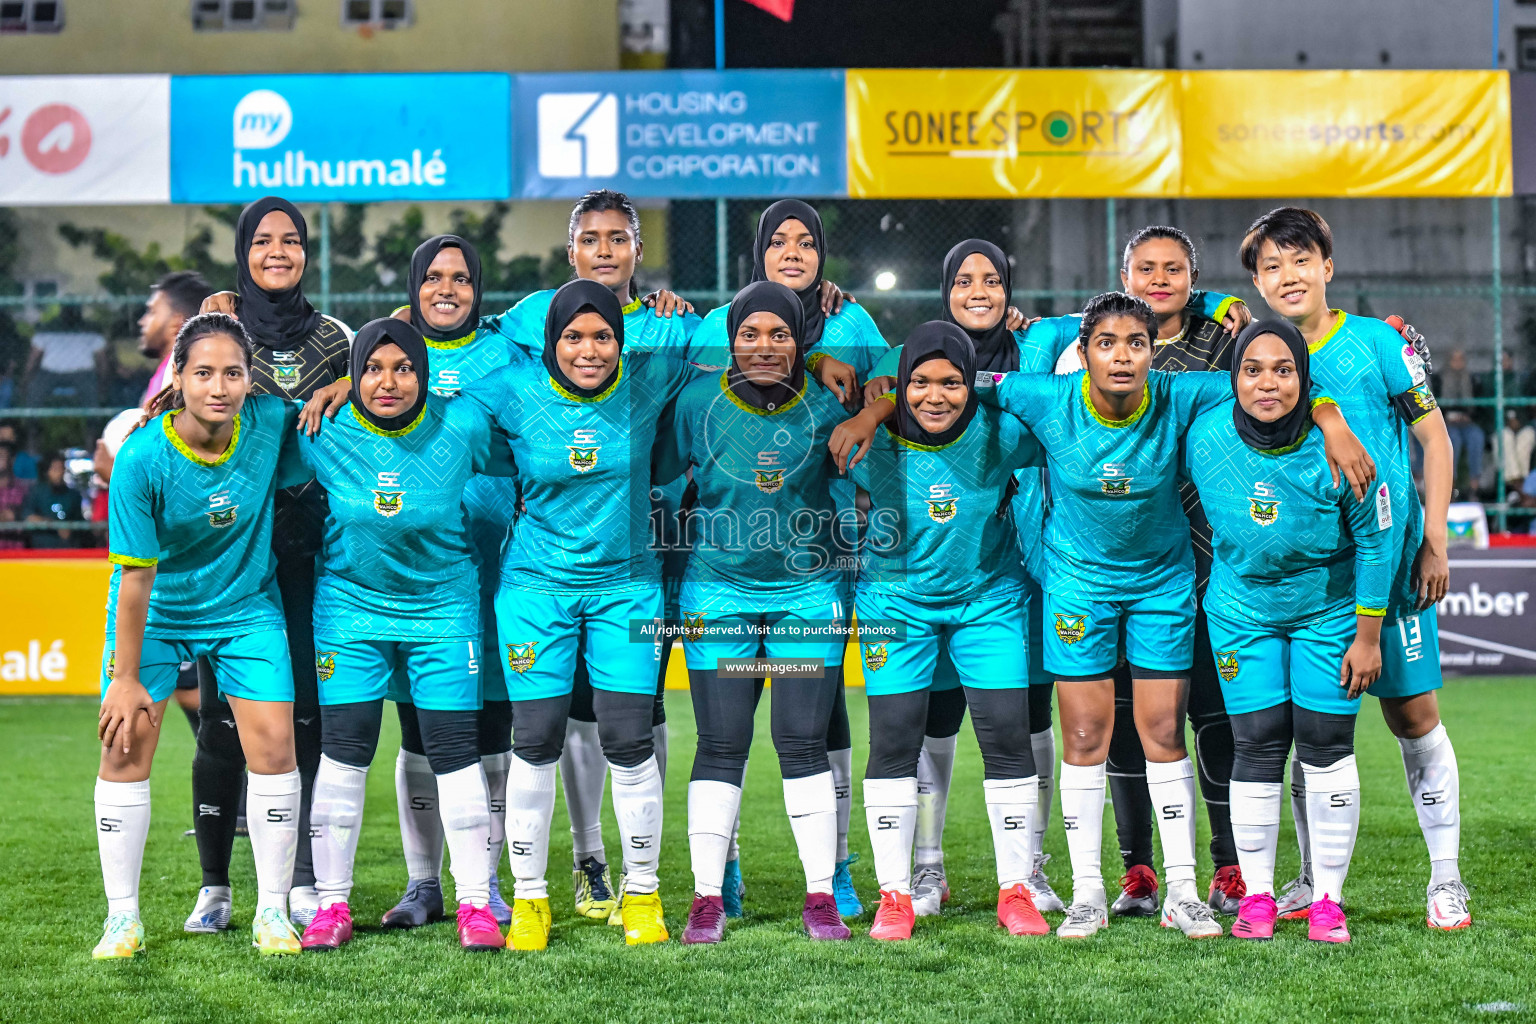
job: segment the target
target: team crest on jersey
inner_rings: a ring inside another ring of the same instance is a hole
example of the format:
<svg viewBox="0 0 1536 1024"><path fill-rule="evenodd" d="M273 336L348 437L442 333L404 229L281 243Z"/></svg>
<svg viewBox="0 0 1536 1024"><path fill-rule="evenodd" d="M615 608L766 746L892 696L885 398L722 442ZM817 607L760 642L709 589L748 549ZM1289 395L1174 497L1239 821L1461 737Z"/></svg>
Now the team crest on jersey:
<svg viewBox="0 0 1536 1024"><path fill-rule="evenodd" d="M882 642L875 644L862 644L863 660L867 669L871 671L877 671L884 667L888 660L887 642Z"/></svg>
<svg viewBox="0 0 1536 1024"><path fill-rule="evenodd" d="M319 681L328 681L334 673L336 652L330 651L316 651L316 671Z"/></svg>
<svg viewBox="0 0 1536 1024"><path fill-rule="evenodd" d="M520 674L526 673L533 665L536 659L536 651L537 641L524 644L505 644L508 668Z"/></svg>
<svg viewBox="0 0 1536 1024"><path fill-rule="evenodd" d="M1263 501L1256 498L1250 498L1250 505L1249 514L1251 519L1260 526L1271 526L1278 520L1278 506L1280 502L1276 500L1270 501Z"/></svg>
<svg viewBox="0 0 1536 1024"><path fill-rule="evenodd" d="M403 508L403 499L404 491L388 491L373 489L374 499L374 509L381 515L388 517L396 516Z"/></svg>
<svg viewBox="0 0 1536 1024"><path fill-rule="evenodd" d="M568 460L571 467L580 473L586 473L595 467L600 447L585 448L574 446L567 446L569 453Z"/></svg>
<svg viewBox="0 0 1536 1024"><path fill-rule="evenodd" d="M783 488L783 470L768 471L760 470L754 470L755 476L755 484L760 491L766 494L774 494Z"/></svg>
<svg viewBox="0 0 1536 1024"><path fill-rule="evenodd" d="M227 508L209 510L207 514L209 523L212 528L219 529L227 528L235 524L239 505L235 505Z"/></svg>
<svg viewBox="0 0 1536 1024"><path fill-rule="evenodd" d="M1236 650L1225 652L1217 652L1215 656L1218 672L1222 680L1229 682L1235 678L1239 670L1239 662Z"/></svg>
<svg viewBox="0 0 1536 1024"><path fill-rule="evenodd" d="M1069 645L1074 644L1082 639L1086 632L1086 615L1067 615L1055 613L1055 631L1058 637L1065 643Z"/></svg>
<svg viewBox="0 0 1536 1024"><path fill-rule="evenodd" d="M929 518L937 523L946 523L952 520L957 512L957 499L951 498L943 501L927 500Z"/></svg>
<svg viewBox="0 0 1536 1024"><path fill-rule="evenodd" d="M299 353L291 350L272 352L272 370L275 383L286 391L292 391L299 386L304 365L299 358Z"/></svg>
<svg viewBox="0 0 1536 1024"><path fill-rule="evenodd" d="M107 678L110 680L115 676L115 648L108 652L106 671Z"/></svg>
<svg viewBox="0 0 1536 1024"><path fill-rule="evenodd" d="M1127 476L1122 478L1100 478L1102 494L1113 496L1127 496L1131 493L1130 486L1132 478Z"/></svg>
<svg viewBox="0 0 1536 1024"><path fill-rule="evenodd" d="M683 635L687 641L697 643L702 639L705 631L705 618L703 613L692 614L683 611Z"/></svg>

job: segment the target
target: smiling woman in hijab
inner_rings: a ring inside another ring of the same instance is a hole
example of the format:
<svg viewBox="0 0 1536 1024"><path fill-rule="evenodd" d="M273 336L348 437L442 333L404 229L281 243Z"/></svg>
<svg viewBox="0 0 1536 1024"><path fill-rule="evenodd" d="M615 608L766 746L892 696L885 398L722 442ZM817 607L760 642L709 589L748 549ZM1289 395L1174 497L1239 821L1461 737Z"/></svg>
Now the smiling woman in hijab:
<svg viewBox="0 0 1536 1024"><path fill-rule="evenodd" d="M620 299L604 284L582 279L566 283L554 294L545 322L541 364L507 366L464 388L463 398L480 404L509 438L526 508L504 552L495 610L516 728L508 787L507 842L516 883L510 945L519 950L543 949L548 943L551 917L546 874L556 768L564 742L579 644L583 644L593 688L593 710L611 775L614 808L624 842L625 890L619 912L629 945L667 940L657 888L663 793L651 722L664 639L655 628L663 613L659 562L651 544L651 463L663 410L701 370L659 350L629 350Z"/></svg>
<svg viewBox="0 0 1536 1024"><path fill-rule="evenodd" d="M504 442L494 442L489 416L479 405L430 394L429 350L419 330L395 318L367 323L351 345L352 386L348 409L301 444L301 453L330 497L314 605L323 753L315 790L315 863L321 909L302 935L305 949L333 949L351 940L353 928L348 902L368 768L375 752L388 680L401 676L436 783L437 801L455 877L460 945L469 950L500 949L504 940L488 907L492 858L490 811L477 727L482 662L479 581L463 503L464 489L476 473L512 471Z"/></svg>
<svg viewBox="0 0 1536 1024"><path fill-rule="evenodd" d="M1213 409L1194 423L1184 445L1186 470L1198 489L1213 531L1214 565L1205 601L1210 640L1236 739L1230 811L1241 835L1237 854L1247 889L1232 929L1234 938L1271 938L1277 914L1274 875L1285 769L1293 742L1303 768L1313 839L1314 900L1309 937L1326 942L1350 940L1339 903L1359 824L1359 780L1352 746L1360 695L1381 672L1380 634L1391 582L1392 497L1384 485L1360 502L1347 484L1335 484L1307 398L1310 387L1309 350L1299 331L1286 319L1250 323L1234 345L1231 376L1235 405Z"/></svg>
<svg viewBox="0 0 1536 1024"><path fill-rule="evenodd" d="M251 393L306 400L347 376L351 332L343 322L315 310L304 295L303 282L309 253L306 221L295 205L274 196L249 203L236 223L235 254L237 292L220 292L204 300L203 311L236 315L252 340ZM293 921L302 928L317 910L308 827L312 788L320 757L320 730L312 623L315 566L325 514L325 495L319 484L311 483L277 493L272 534L295 683L295 743L303 787L299 847L291 899ZM219 697L218 681L206 663L200 662L200 721L193 765L193 798L202 811L194 820L204 885L185 927L188 932L212 932L227 927L231 902L229 868L243 782L244 757L236 738L230 706Z"/></svg>
<svg viewBox="0 0 1536 1024"><path fill-rule="evenodd" d="M910 939L914 925L912 859L918 812L918 762L928 715L929 691L943 636L969 705L987 773L984 789L996 853L999 923L1014 935L1042 935L1048 930L1025 885L1034 868L1033 842L1038 780L1029 739L1027 669L1018 652L1027 648L1024 577L1014 529L1000 511L1016 468L1039 460L1039 445L1018 421L978 402L974 345L964 330L952 323L931 320L915 329L903 348L897 389L880 400L896 403L896 413L851 473L870 500L867 549L855 595L870 721L870 757L864 785L864 800L881 897L870 936L890 940Z"/></svg>
<svg viewBox="0 0 1536 1024"><path fill-rule="evenodd" d="M841 665L846 636L834 631L848 622L841 566L857 547L851 521L841 538L830 484L838 475L825 445L843 410L830 392L807 381L799 338L805 329L804 306L794 291L776 282L748 284L730 305L731 352L726 370L693 381L677 400L671 435L658 446L657 481L668 481L690 469L698 493L686 529L695 540L683 579L681 599L684 645L699 737L689 787L688 821L695 894L682 940L685 944L721 942L725 934L726 864L740 810L742 786L760 688L752 677L721 675L718 662L733 658L822 658L827 670L822 678L776 678L772 690L772 733L784 782L784 799L807 882L802 919L812 940L849 938L833 893L837 861L837 803L827 738L833 707L843 687ZM764 528L776 538L768 547L760 543Z"/></svg>

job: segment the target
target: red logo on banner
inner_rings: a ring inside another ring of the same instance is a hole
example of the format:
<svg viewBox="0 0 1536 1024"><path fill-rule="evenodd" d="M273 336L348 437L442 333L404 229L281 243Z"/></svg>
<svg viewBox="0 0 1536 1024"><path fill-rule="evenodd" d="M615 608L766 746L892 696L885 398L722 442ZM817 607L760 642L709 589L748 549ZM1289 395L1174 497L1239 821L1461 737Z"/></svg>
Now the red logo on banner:
<svg viewBox="0 0 1536 1024"><path fill-rule="evenodd" d="M791 22L795 0L744 0L748 3L786 22Z"/></svg>
<svg viewBox="0 0 1536 1024"><path fill-rule="evenodd" d="M84 116L74 107L64 104L49 104L38 108L27 118L21 132L21 148L29 163L43 173L62 174L73 170L81 164L89 153L91 142L91 130Z"/></svg>

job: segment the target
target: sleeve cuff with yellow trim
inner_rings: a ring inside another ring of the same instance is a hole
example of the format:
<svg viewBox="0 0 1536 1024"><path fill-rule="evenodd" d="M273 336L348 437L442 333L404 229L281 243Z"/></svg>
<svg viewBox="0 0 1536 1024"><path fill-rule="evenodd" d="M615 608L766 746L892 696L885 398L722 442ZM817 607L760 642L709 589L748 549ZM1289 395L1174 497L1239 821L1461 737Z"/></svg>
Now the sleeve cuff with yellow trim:
<svg viewBox="0 0 1536 1024"><path fill-rule="evenodd" d="M1339 406L1336 400L1327 396L1321 396L1311 400L1309 408L1315 410L1321 406L1328 405Z"/></svg>
<svg viewBox="0 0 1536 1024"><path fill-rule="evenodd" d="M896 403L896 396L894 391L888 391L878 396L877 401L884 400L889 400L894 406Z"/></svg>
<svg viewBox="0 0 1536 1024"><path fill-rule="evenodd" d="M401 312L409 309L409 305L401 305L392 310L390 316L393 317Z"/></svg>
<svg viewBox="0 0 1536 1024"><path fill-rule="evenodd" d="M1216 308L1211 319L1219 323L1226 317L1233 306L1243 300L1235 296L1227 296Z"/></svg>
<svg viewBox="0 0 1536 1024"><path fill-rule="evenodd" d="M1385 608L1375 609L1377 608L1368 608L1357 604L1355 611L1356 615L1362 615L1372 617L1384 618L1386 610Z"/></svg>
<svg viewBox="0 0 1536 1024"><path fill-rule="evenodd" d="M808 372L815 373L818 365L829 355L825 352L817 351L806 355L805 365Z"/></svg>
<svg viewBox="0 0 1536 1024"><path fill-rule="evenodd" d="M108 561L113 564L131 567L152 567L157 565L159 558L138 558L109 552Z"/></svg>

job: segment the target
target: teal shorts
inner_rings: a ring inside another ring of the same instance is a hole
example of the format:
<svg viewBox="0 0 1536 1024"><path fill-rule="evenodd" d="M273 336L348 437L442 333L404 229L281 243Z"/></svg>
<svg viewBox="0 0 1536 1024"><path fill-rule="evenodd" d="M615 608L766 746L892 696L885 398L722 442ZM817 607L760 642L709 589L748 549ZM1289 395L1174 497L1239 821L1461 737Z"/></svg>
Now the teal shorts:
<svg viewBox="0 0 1536 1024"><path fill-rule="evenodd" d="M1438 608L1434 605L1420 612L1406 603L1388 608L1381 635L1382 671L1377 681L1370 687L1369 692L1379 698L1408 698L1439 689L1443 684L1438 633Z"/></svg>
<svg viewBox="0 0 1536 1024"><path fill-rule="evenodd" d="M211 662L222 696L267 702L293 702L295 691L286 633L283 629L267 629L239 637L199 640L173 640L145 637L142 644L139 678L153 701L158 702L167 698L175 688L181 664L205 656ZM103 698L112 679L115 662L115 635L107 634L101 664L101 691Z"/></svg>
<svg viewBox="0 0 1536 1024"><path fill-rule="evenodd" d="M1252 713L1290 701L1313 712L1345 715L1358 713L1360 699L1350 700L1339 679L1344 656L1356 633L1356 618L1353 608L1299 626L1279 627L1236 620L1208 607L1206 613L1209 636L1225 705L1229 715Z"/></svg>
<svg viewBox="0 0 1536 1024"><path fill-rule="evenodd" d="M431 710L452 711L475 710L480 707L481 646L478 640L464 639L418 642L390 640L342 639L315 635L316 671L321 706L389 699Z"/></svg>
<svg viewBox="0 0 1536 1024"><path fill-rule="evenodd" d="M686 662L690 670L716 669L719 658L821 659L826 666L841 666L847 639L844 629L848 615L838 582L797 591L789 602L774 595L754 594L714 584L689 582L682 585L680 610ZM775 607L775 602L792 607Z"/></svg>
<svg viewBox="0 0 1536 1024"><path fill-rule="evenodd" d="M654 695L665 642L662 632L664 604L660 586L639 590L598 593L571 592L559 593L504 587L495 597L495 615L510 701L545 699L571 693L580 639L585 634L585 647L579 652L587 666L591 686L608 691Z"/></svg>
<svg viewBox="0 0 1536 1024"><path fill-rule="evenodd" d="M941 646L947 649L959 685L987 689L1022 688L1027 685L1027 635L1024 624L1029 599L1023 592L989 597L949 606L929 606L886 590L861 590L856 597L866 692L870 697L931 689L940 682L937 676ZM899 631L899 639L874 631L888 625Z"/></svg>
<svg viewBox="0 0 1536 1024"><path fill-rule="evenodd" d="M1117 664L1122 642L1134 675L1145 678L1187 677L1192 667L1197 604L1193 585L1159 594L1127 600L1103 601L1045 592L1042 631L1044 635L1044 668L1057 680L1088 680L1109 678Z"/></svg>
<svg viewBox="0 0 1536 1024"><path fill-rule="evenodd" d="M1027 601L1019 607L1024 620L1027 635L1028 685L1054 686L1056 677L1045 669L1043 663L1042 609L1043 595L1039 586L1032 578L1026 578ZM960 687L960 680L946 646L942 641L930 689L936 691L952 690Z"/></svg>

